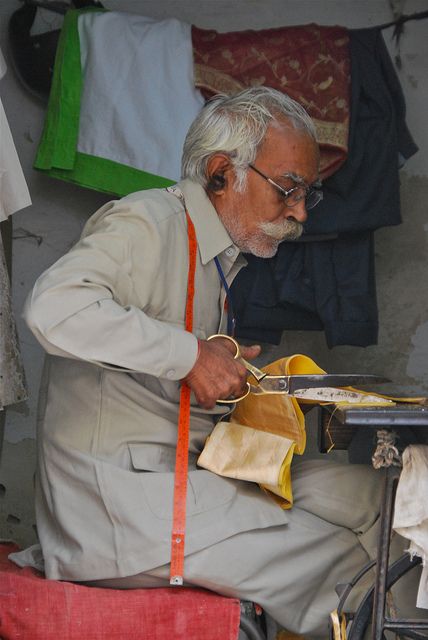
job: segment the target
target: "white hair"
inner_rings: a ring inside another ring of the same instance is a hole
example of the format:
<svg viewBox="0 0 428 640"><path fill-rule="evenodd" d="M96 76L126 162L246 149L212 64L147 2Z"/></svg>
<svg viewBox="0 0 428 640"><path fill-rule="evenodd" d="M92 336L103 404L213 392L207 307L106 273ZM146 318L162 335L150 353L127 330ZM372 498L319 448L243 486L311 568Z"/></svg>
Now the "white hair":
<svg viewBox="0 0 428 640"><path fill-rule="evenodd" d="M314 139L316 138L315 127L309 115L301 105L285 94L269 87L260 86L249 88L231 96L221 95L214 96L202 109L190 127L184 143L182 159L182 177L191 179L205 187L208 181L207 164L210 157L217 153L225 153L230 157L236 173L236 188L241 191L245 186L248 164L254 162L259 147L263 141L270 125L282 125L285 121L295 129L304 131Z"/></svg>

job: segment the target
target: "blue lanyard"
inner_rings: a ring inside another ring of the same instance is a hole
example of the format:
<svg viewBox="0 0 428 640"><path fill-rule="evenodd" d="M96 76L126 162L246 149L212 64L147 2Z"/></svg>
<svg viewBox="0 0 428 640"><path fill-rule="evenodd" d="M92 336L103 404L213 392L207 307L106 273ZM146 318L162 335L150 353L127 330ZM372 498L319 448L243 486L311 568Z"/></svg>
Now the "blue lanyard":
<svg viewBox="0 0 428 640"><path fill-rule="evenodd" d="M231 293L219 261L217 257L213 257L221 280L225 290L226 295L227 307L227 335L234 337L236 321L233 310L232 298Z"/></svg>

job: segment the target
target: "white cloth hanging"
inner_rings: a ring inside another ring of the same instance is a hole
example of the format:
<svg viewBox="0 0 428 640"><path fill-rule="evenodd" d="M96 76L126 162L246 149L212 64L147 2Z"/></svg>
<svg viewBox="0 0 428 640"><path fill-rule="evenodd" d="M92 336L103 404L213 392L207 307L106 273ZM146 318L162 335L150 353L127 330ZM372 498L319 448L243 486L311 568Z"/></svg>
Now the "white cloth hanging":
<svg viewBox="0 0 428 640"><path fill-rule="evenodd" d="M417 598L416 606L422 608L428 608L428 478L428 445L409 445L403 453L403 469L398 484L395 502L395 508L393 524L394 530L402 536L410 540L409 553L422 558L423 568Z"/></svg>
<svg viewBox="0 0 428 640"><path fill-rule="evenodd" d="M12 311L9 276L6 265L3 244L0 236L0 410L6 405L15 403L23 400L27 397L24 372L20 355L15 324ZM13 213L31 204L31 199L11 133L5 112L0 97L0 221L4 221ZM6 72L6 65L3 55L0 49L0 80Z"/></svg>
<svg viewBox="0 0 428 640"><path fill-rule="evenodd" d="M0 221L7 219L8 216L25 207L31 205L31 199L11 133L5 112L0 97ZM0 49L0 79L5 75L7 68L3 55Z"/></svg>
<svg viewBox="0 0 428 640"><path fill-rule="evenodd" d="M181 176L180 161L184 139L190 125L204 104L202 94L194 88L191 26L176 19L158 20L138 15L118 12L89 12L79 16L78 23L83 81L79 127L78 152L104 158L177 181Z"/></svg>

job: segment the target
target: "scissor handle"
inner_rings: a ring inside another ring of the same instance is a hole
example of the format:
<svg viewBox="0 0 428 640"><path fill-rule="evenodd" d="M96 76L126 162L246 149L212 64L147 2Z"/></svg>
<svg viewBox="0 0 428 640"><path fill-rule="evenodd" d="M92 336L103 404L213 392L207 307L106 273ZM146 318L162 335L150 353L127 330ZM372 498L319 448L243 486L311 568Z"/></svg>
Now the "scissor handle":
<svg viewBox="0 0 428 640"><path fill-rule="evenodd" d="M215 338L224 338L232 342L235 347L236 353L235 351L234 359L240 360L250 374L259 382L265 378L267 374L256 367L251 363L244 359L241 355L240 351L240 347L237 341L232 337L228 335L224 334L215 334L208 337L207 341L211 340Z"/></svg>
<svg viewBox="0 0 428 640"><path fill-rule="evenodd" d="M222 338L230 341L234 345L235 349L234 359L238 359L240 356L240 348L238 342L231 336L224 334L215 334L210 336L205 340L210 341L216 338Z"/></svg>
<svg viewBox="0 0 428 640"><path fill-rule="evenodd" d="M219 404L233 404L238 402L242 400L246 397L247 397L251 390L251 386L248 382L246 383L247 387L247 388L244 394L238 397L235 397L227 399L218 399L216 402Z"/></svg>
<svg viewBox="0 0 428 640"><path fill-rule="evenodd" d="M247 371L253 375L258 382L264 378L268 374L258 369L244 359L241 355L240 351L240 347L237 341L232 337L228 335L224 334L215 334L208 337L207 342L215 338L224 338L232 342L235 347L236 351L233 358L239 360L246 367ZM227 399L221 399L217 400L217 404L232 404L238 402L243 399L251 392L252 386L247 382L247 388L245 393L239 397Z"/></svg>

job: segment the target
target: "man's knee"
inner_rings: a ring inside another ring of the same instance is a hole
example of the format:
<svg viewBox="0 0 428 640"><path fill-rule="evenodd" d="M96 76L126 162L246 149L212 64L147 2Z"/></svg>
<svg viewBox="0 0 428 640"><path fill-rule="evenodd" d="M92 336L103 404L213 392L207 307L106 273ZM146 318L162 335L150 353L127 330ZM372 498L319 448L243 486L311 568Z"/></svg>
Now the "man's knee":
<svg viewBox="0 0 428 640"><path fill-rule="evenodd" d="M363 533L371 527L378 517L382 486L382 472L376 471L368 465L352 465L317 459L318 460L297 460L293 462L292 473L293 493L296 506L334 524L351 529L357 533Z"/></svg>

